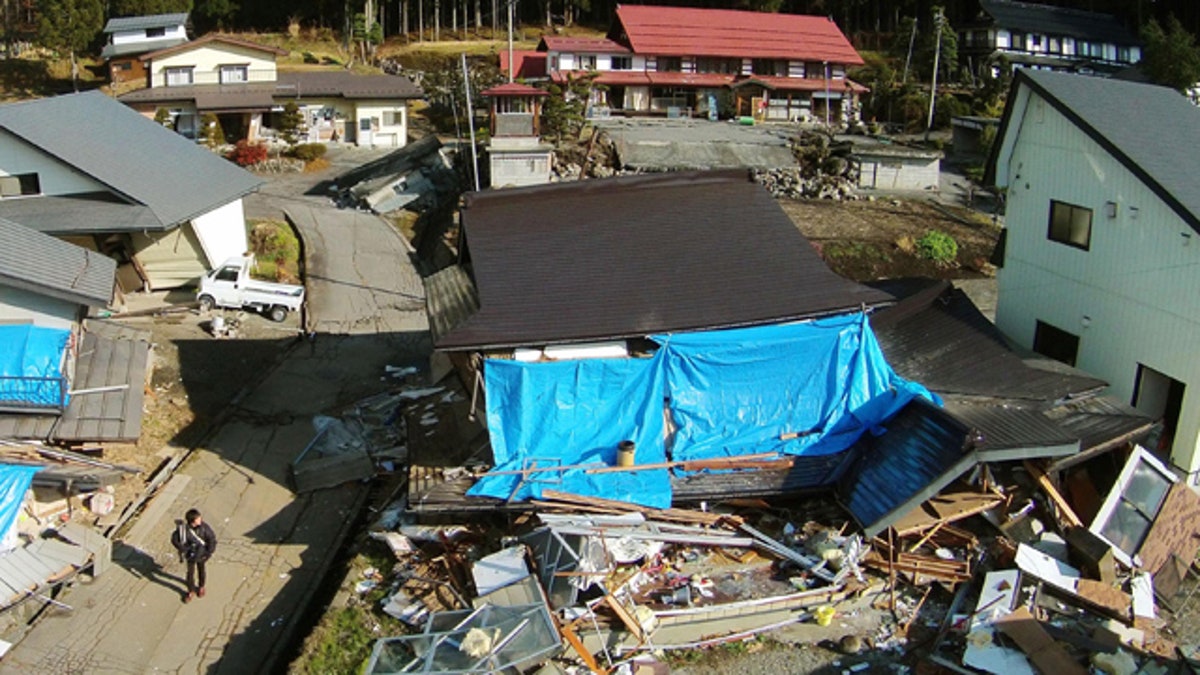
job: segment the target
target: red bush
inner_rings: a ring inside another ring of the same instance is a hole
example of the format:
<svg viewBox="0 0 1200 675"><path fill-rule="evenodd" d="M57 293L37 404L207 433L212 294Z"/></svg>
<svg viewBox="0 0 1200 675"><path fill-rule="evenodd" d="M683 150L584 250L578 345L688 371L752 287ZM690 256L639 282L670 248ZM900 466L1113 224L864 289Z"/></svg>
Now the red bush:
<svg viewBox="0 0 1200 675"><path fill-rule="evenodd" d="M261 143L250 143L244 139L237 142L234 149L227 156L228 159L243 167L255 165L266 160L268 156L268 151L266 145Z"/></svg>

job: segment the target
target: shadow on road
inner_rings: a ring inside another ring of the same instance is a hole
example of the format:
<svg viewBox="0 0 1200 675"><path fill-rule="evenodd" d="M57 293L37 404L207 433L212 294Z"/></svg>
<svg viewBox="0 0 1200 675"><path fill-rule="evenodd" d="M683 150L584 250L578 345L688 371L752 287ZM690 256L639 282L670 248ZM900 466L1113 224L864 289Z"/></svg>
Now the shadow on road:
<svg viewBox="0 0 1200 675"><path fill-rule="evenodd" d="M148 553L117 540L114 544L112 555L113 562L122 567L136 577L141 578L169 589L183 596L187 591L186 580L173 574L166 572L160 563Z"/></svg>

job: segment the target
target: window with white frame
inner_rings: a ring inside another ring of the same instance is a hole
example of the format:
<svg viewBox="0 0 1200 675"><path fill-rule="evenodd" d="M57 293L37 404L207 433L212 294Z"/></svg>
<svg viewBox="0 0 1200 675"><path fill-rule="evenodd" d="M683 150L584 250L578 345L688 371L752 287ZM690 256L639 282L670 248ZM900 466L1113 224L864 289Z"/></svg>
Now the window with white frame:
<svg viewBox="0 0 1200 675"><path fill-rule="evenodd" d="M169 67L164 69L165 86L180 86L191 85L193 82L193 67Z"/></svg>
<svg viewBox="0 0 1200 675"><path fill-rule="evenodd" d="M394 110L385 110L382 114L382 120L383 126L398 126L403 125L405 120L404 115L404 111L400 109L396 109Z"/></svg>
<svg viewBox="0 0 1200 675"><path fill-rule="evenodd" d="M220 66L220 84L244 83L248 81L248 66L245 64L229 64Z"/></svg>
<svg viewBox="0 0 1200 675"><path fill-rule="evenodd" d="M578 69L585 70L595 70L597 66L597 60L596 55L582 54L577 56L578 62Z"/></svg>
<svg viewBox="0 0 1200 675"><path fill-rule="evenodd" d="M632 57L628 56L613 56L611 59L611 70L632 70Z"/></svg>

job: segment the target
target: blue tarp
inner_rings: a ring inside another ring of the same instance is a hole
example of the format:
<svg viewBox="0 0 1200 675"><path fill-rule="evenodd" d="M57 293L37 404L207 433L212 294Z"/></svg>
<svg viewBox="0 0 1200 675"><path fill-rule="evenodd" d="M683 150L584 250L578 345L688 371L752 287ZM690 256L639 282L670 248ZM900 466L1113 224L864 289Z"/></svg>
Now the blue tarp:
<svg viewBox="0 0 1200 675"><path fill-rule="evenodd" d="M845 450L864 433L890 417L917 395L934 400L926 388L899 378L887 364L863 313L796 324L653 336L661 347L652 358L583 360L540 363L488 360L485 365L488 425L498 471L518 471L531 465L548 466L551 459L563 465L614 463L617 443L628 438L637 444L637 464L666 462L664 405L676 426L670 460L683 461L771 452L811 455L831 454ZM468 495L523 499L540 496L542 487L665 508L672 501L667 470L601 473L574 471L556 472L532 473L523 485L519 475L484 476L468 491Z"/></svg>
<svg viewBox="0 0 1200 675"><path fill-rule="evenodd" d="M924 387L900 379L887 363L863 313L801 323L695 333L652 336L666 354L667 382L671 413L678 429L671 452L672 460L685 461L770 452L811 455L831 454L845 450L866 430L889 418L915 396L932 397Z"/></svg>
<svg viewBox="0 0 1200 675"><path fill-rule="evenodd" d="M67 399L61 368L64 354L70 338L70 330L51 328L28 324L14 325L0 325L0 403L39 407L65 407Z"/></svg>
<svg viewBox="0 0 1200 675"><path fill-rule="evenodd" d="M0 464L0 540L6 534L16 521L26 493L31 485L33 475L44 467L21 465Z"/></svg>
<svg viewBox="0 0 1200 675"><path fill-rule="evenodd" d="M518 471L529 467L526 461L537 461L538 466L562 465L615 464L617 443L631 439L636 444L636 464L664 463L663 369L660 356L648 359L602 359L533 363L489 359L485 366L488 426L497 471ZM666 469L592 474L582 470L534 473L518 489L519 475L486 476L469 489L468 495L523 499L540 496L543 488L663 507L670 505L670 483Z"/></svg>

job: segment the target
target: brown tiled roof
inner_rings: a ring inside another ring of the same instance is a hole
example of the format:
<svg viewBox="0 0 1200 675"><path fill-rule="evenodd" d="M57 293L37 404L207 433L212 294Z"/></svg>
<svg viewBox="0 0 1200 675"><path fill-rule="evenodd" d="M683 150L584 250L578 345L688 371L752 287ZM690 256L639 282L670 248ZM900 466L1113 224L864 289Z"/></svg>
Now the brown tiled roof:
<svg viewBox="0 0 1200 675"><path fill-rule="evenodd" d="M480 310L437 340L440 349L462 350L587 341L648 335L654 333L764 324L842 312L887 301L888 295L837 276L825 264L774 200L743 171L682 173L625 177L471 194L462 212L462 226L479 296Z"/></svg>
<svg viewBox="0 0 1200 675"><path fill-rule="evenodd" d="M283 98L321 96L337 96L348 99L402 98L407 99L422 98L423 91L407 77L398 75L362 75L339 69L331 71L280 71L277 75L276 98Z"/></svg>
<svg viewBox="0 0 1200 675"><path fill-rule="evenodd" d="M141 56L141 60L145 61L164 56L185 52L204 45L215 42L270 53L279 56L287 55L289 51L282 49L264 45L218 33L210 33L200 38L175 46L147 53Z"/></svg>

